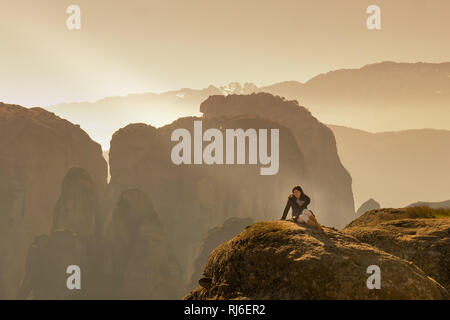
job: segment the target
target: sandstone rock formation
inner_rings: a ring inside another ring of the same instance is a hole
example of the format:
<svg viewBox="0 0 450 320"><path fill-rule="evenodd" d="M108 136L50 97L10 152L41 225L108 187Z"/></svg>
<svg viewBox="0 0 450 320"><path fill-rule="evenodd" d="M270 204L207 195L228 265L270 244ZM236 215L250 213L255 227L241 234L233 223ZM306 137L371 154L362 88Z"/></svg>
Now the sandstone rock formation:
<svg viewBox="0 0 450 320"><path fill-rule="evenodd" d="M356 213L357 216L360 216L366 212L372 210L378 209L381 207L379 203L373 199L369 199L361 205L358 209Z"/></svg>
<svg viewBox="0 0 450 320"><path fill-rule="evenodd" d="M314 190L314 207L317 211L317 215L322 223L337 227L342 227L354 218L354 211L353 196L351 188L351 178L348 172L342 165L337 153L336 142L333 134L330 129L315 119L306 108L299 106L296 101L287 101L282 98L263 93L243 96L234 95L226 96L212 96L202 103L200 109L206 119L223 116L247 116L268 119L275 122L280 126L287 127L293 134L296 142L301 151L308 170L309 177L312 184L310 188Z"/></svg>
<svg viewBox="0 0 450 320"><path fill-rule="evenodd" d="M92 178L93 185L100 199L106 188L106 178L107 172L106 163L102 156L100 145L91 140L87 134L76 125L60 118L51 113L40 108L33 108L29 109L14 105L0 104L0 298L15 298L20 284L23 278L25 262L27 251L36 236L43 234L50 234L52 223L52 211L60 193L61 182L69 168L76 166L85 168Z"/></svg>
<svg viewBox="0 0 450 320"><path fill-rule="evenodd" d="M333 136L330 130L321 124L305 109L296 104L268 94L256 94L247 96L211 97L203 107L205 118L182 118L169 125L158 129L144 124L132 124L116 132L113 137L109 156L111 179L108 188L105 221L110 221L114 208L110 205L116 202L122 191L132 188L140 189L149 196L165 227L178 261L182 264L185 284L189 283L194 267L194 260L203 239L209 230L231 217L250 217L263 220L280 218L288 195L294 185L301 184L312 199L311 207L321 223L343 226L354 218L354 210L350 177L338 160ZM192 132L194 120L202 120L203 132L210 128L217 128L224 132L228 128L280 129L280 163L278 175L261 176L257 165L174 165L171 160L171 148L176 144L171 141L171 133L178 128L184 128ZM220 114L208 107L216 104ZM268 120L267 116L276 120ZM226 107L222 105L227 100Z"/></svg>
<svg viewBox="0 0 450 320"><path fill-rule="evenodd" d="M96 258L93 246L92 239L82 237L68 229L53 232L50 237L44 235L37 237L35 241L31 246L28 253L25 277L19 291L17 299L32 299L43 300L48 299L55 300L89 299L96 298L95 293L98 278L97 278L93 268ZM80 268L81 289L69 290L67 286L67 280L71 274L69 266L76 266Z"/></svg>
<svg viewBox="0 0 450 320"><path fill-rule="evenodd" d="M111 223L108 229L106 242L105 265L106 280L104 285L109 285L111 289L104 291L109 298L120 299L177 299L181 297L182 284L181 269L175 259L162 225L154 209L151 201L146 194L137 189L130 189L122 192L113 214Z"/></svg>
<svg viewBox="0 0 450 320"><path fill-rule="evenodd" d="M450 290L450 218L444 216L440 218L423 218L432 215L433 211L429 212L426 208L409 208L405 209L382 209L370 211L354 221L345 228L343 232L356 238L362 242L367 243L389 253L412 262L419 267L428 275Z"/></svg>
<svg viewBox="0 0 450 320"><path fill-rule="evenodd" d="M233 217L226 220L220 227L216 227L210 230L204 240L201 246L201 250L194 263L194 272L191 277L191 281L188 287L188 291L192 290L198 285L198 281L202 276L204 267L211 252L218 246L224 242L228 241L242 231L245 227L250 225L253 223L253 219L247 218L239 218Z"/></svg>
<svg viewBox="0 0 450 320"><path fill-rule="evenodd" d="M53 220L52 232L69 229L79 235L88 237L95 235L96 222L100 214L99 200L91 178L86 170L82 168L74 167L69 170L62 183L60 198L58 200L54 211Z"/></svg>
<svg viewBox="0 0 450 320"><path fill-rule="evenodd" d="M208 281L209 290L201 286L189 293L184 299L441 299L448 298L448 291L413 264L369 245L359 242L356 238L326 227L324 232L315 230L305 225L300 225L287 221L268 221L255 223L235 237L216 248L211 254L206 265L204 273ZM381 289L368 289L366 282L368 277L367 266L378 265L381 270Z"/></svg>
<svg viewBox="0 0 450 320"><path fill-rule="evenodd" d="M18 299L80 299L95 298L98 290L101 266L101 259L98 233L96 236L96 219L99 215L100 210L98 197L93 181L85 169L79 168L71 168L63 180L60 197L56 204L53 215L53 225L50 236L44 235L36 237L28 252L25 276L18 294ZM69 290L66 283L71 272L67 273L69 266L76 266L80 268L81 290Z"/></svg>

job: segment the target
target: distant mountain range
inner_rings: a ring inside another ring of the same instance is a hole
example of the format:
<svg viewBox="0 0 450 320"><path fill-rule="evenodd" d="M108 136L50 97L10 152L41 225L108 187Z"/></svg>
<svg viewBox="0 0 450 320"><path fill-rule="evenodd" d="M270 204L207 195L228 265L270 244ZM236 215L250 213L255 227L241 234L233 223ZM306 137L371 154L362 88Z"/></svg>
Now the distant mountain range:
<svg viewBox="0 0 450 320"><path fill-rule="evenodd" d="M368 199L372 198L379 202L382 207L403 207L419 201L432 202L438 202L450 199L450 172L449 168L450 160L450 131L429 129L409 130L394 132L370 133L365 131L339 126L329 125L336 138L339 156L344 166L351 174L353 182L352 186L355 198L355 203L357 207Z"/></svg>
<svg viewBox="0 0 450 320"><path fill-rule="evenodd" d="M406 63L384 62L364 66L358 69L342 69L318 75L305 83L289 81L263 87L258 87L251 83L242 84L232 83L226 86L217 87L212 85L205 89L197 90L187 88L158 94L153 93L133 94L123 97L110 97L94 102L68 103L60 104L45 108L60 116L80 125L95 140L102 144L104 150L108 149L112 133L130 123L142 122L158 126L167 124L182 116L200 115L199 104L211 95L248 94L259 92L266 92L297 101L308 108L316 118L325 123L332 123L372 131L400 130L418 128L450 129L450 66L450 62L440 63Z"/></svg>

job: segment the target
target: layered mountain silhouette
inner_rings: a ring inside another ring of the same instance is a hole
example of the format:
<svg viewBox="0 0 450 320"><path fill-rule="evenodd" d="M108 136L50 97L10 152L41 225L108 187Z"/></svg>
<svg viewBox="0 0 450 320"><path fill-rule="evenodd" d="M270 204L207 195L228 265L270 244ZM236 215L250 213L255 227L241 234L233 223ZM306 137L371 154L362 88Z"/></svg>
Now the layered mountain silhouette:
<svg viewBox="0 0 450 320"><path fill-rule="evenodd" d="M449 284L446 254L448 250L448 210L423 208L381 209L367 212L355 220L354 204L350 176L339 160L335 137L330 128L320 122L296 102L264 93L245 95L212 96L201 104L202 117L186 117L160 128L141 123L128 125L114 133L109 156L111 179L107 185L107 167L100 147L79 127L40 108L25 109L19 106L0 104L0 235L0 298L41 299L180 299L186 287L193 287L197 277L200 285L184 298L189 299L237 298L242 299L447 299ZM243 128L278 128L280 132L280 171L276 176L260 176L258 166L175 165L170 161L171 133L178 128L191 129L196 120L201 120L204 128ZM287 221L278 221L291 187L300 182L312 199L311 207L322 224L339 227L350 224L342 230L326 227L321 231ZM383 290L367 290L366 266L378 264L383 269ZM72 264L82 269L81 290L68 290L66 269ZM434 143L418 137L422 152ZM424 130L432 136L446 131Z"/></svg>
<svg viewBox="0 0 450 320"><path fill-rule="evenodd" d="M133 94L123 97L110 97L94 102L68 103L47 107L47 109L81 126L86 131L107 150L112 135L117 129L130 123L141 122L148 123L158 127L169 123L182 116L200 116L198 105L212 95L245 94L260 92L266 92L299 101L301 105L305 105L322 122L348 126L371 131L399 130L415 128L427 128L450 129L448 102L450 98L450 62L442 63L405 63L384 62L364 66L358 69L342 69L319 75L304 83L293 81L283 82L269 86L259 87L251 83L242 84L234 83L220 87L210 86L204 89L196 90L187 88L158 94L153 93Z"/></svg>
<svg viewBox="0 0 450 320"><path fill-rule="evenodd" d="M385 207L403 207L418 201L433 202L440 202L449 198L450 192L450 172L449 168L450 158L450 131L429 129L374 133L338 126L330 125L337 142L339 156L343 164L350 173L352 177L355 202L357 206L366 200L373 197Z"/></svg>
<svg viewBox="0 0 450 320"><path fill-rule="evenodd" d="M111 179L107 189L107 166L99 145L77 126L42 109L7 105L0 105L2 138L0 145L2 205L1 217L2 237L0 256L2 298L40 299L131 298L145 299L180 298L196 269L195 260L202 242L212 228L223 225L229 217L260 219L278 219L293 185L300 183L313 200L311 207L323 222L340 227L351 221L355 217L350 176L338 159L335 139L330 129L313 117L309 111L297 103L265 93L245 95L212 96L201 105L202 117L185 117L159 129L145 124L131 124L114 133L109 156ZM228 128L280 129L280 162L278 175L264 176L256 165L223 166L205 165L176 166L170 159L172 146L171 135L176 128L191 129L196 120L201 121L204 129L216 128L224 132ZM83 271L82 291L68 291L65 285L66 267L77 264Z"/></svg>

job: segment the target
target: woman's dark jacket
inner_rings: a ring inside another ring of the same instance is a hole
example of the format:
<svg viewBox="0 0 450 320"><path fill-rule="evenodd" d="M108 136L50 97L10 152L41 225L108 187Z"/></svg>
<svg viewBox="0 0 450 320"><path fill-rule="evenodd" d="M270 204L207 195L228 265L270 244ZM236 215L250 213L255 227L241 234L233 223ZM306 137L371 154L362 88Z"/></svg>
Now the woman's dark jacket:
<svg viewBox="0 0 450 320"><path fill-rule="evenodd" d="M293 195L294 194L289 195L286 206L283 213L281 220L285 220L290 208L292 208L292 216L299 216L302 212L310 203L310 198L306 195L302 193L299 200Z"/></svg>

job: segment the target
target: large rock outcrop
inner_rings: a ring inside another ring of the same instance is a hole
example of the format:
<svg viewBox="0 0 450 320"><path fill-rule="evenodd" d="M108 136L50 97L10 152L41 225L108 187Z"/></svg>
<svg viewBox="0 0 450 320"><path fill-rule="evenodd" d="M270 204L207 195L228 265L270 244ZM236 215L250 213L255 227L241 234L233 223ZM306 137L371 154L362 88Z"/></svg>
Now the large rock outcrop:
<svg viewBox="0 0 450 320"><path fill-rule="evenodd" d="M250 217L261 220L280 218L288 195L294 185L301 184L313 200L311 206L320 222L338 226L343 226L354 218L354 208L351 190L351 178L339 162L333 135L330 130L321 124L305 109L296 103L266 94L244 96L211 97L206 105L216 105L222 114L216 114L211 110L206 110L203 118L192 117L179 119L171 124L158 129L144 124L133 124L117 131L113 137L109 156L111 178L107 194L109 206L117 201L122 191L132 188L139 188L152 199L156 211L159 215L177 255L177 259L184 267L184 280L187 285L194 270L194 259L203 239L211 228L220 225L230 217ZM174 165L171 160L171 149L176 143L171 141L171 133L178 128L185 128L192 133L195 120L202 120L203 132L210 128L217 128L225 135L225 129L268 129L275 128L280 130L279 147L280 153L279 170L276 175L262 176L258 165ZM110 206L104 219L109 222L114 208ZM227 100L226 108L222 105Z"/></svg>
<svg viewBox="0 0 450 320"><path fill-rule="evenodd" d="M175 258L162 225L151 201L146 194L136 188L123 191L117 202L107 234L105 260L105 284L111 286L105 292L109 298L120 299L180 299L182 292L182 285L181 269Z"/></svg>
<svg viewBox="0 0 450 320"><path fill-rule="evenodd" d="M243 96L236 95L224 96L211 96L201 104L200 110L206 119L223 116L251 116L271 120L281 126L288 128L292 133L303 156L305 165L308 170L309 177L312 184L310 188L314 190L314 207L317 211L317 216L325 224L337 227L342 227L354 218L355 211L351 186L351 177L347 171L342 165L337 152L336 141L332 132L329 128L317 120L306 108L299 106L296 101L287 101L282 98L265 93L261 93Z"/></svg>
<svg viewBox="0 0 450 320"><path fill-rule="evenodd" d="M92 178L94 188L101 198L106 188L107 167L101 151L100 145L90 139L88 135L77 126L50 113L40 108L33 108L29 109L14 105L0 104L0 298L12 298L16 297L20 282L23 278L25 262L27 251L36 236L50 233L52 225L52 211L60 193L61 182L69 168L76 166L85 168Z"/></svg>
<svg viewBox="0 0 450 320"><path fill-rule="evenodd" d="M368 211L377 209L381 208L380 204L376 201L374 199L370 199L366 201L358 208L358 209L356 213L357 216L361 216L363 214Z"/></svg>
<svg viewBox="0 0 450 320"><path fill-rule="evenodd" d="M370 211L354 221L345 228L343 232L382 250L412 262L419 267L428 275L450 290L450 218L442 215L440 210L433 210L425 207L420 208L414 207L415 208L397 209L382 209Z"/></svg>
<svg viewBox="0 0 450 320"><path fill-rule="evenodd" d="M206 265L204 273L206 277L200 281L202 285L188 294L184 299L443 299L448 297L448 291L412 263L387 253L367 244L359 242L356 238L329 228L324 228L324 232L315 230L305 225L301 226L289 221L269 221L255 223L235 237L216 248L211 254ZM367 268L372 265L380 266L381 273L381 289L370 289L367 286L368 275Z"/></svg>
<svg viewBox="0 0 450 320"><path fill-rule="evenodd" d="M97 297L100 287L102 259L99 236L96 232L96 221L100 212L98 196L91 178L84 168L71 168L63 180L60 196L56 204L53 215L53 226L50 235L41 235L36 238L30 247L27 258L25 275L18 294L18 299L85 299ZM70 266L77 266L80 271L81 289L70 290L66 284L71 273Z"/></svg>
<svg viewBox="0 0 450 320"><path fill-rule="evenodd" d="M246 227L253 223L253 219L247 218L239 218L233 217L226 220L220 227L216 227L210 230L205 238L202 243L200 252L196 259L194 263L194 272L191 277L191 281L188 287L188 292L198 286L198 281L202 276L204 267L211 252L218 246L222 243L229 240L238 234Z"/></svg>

